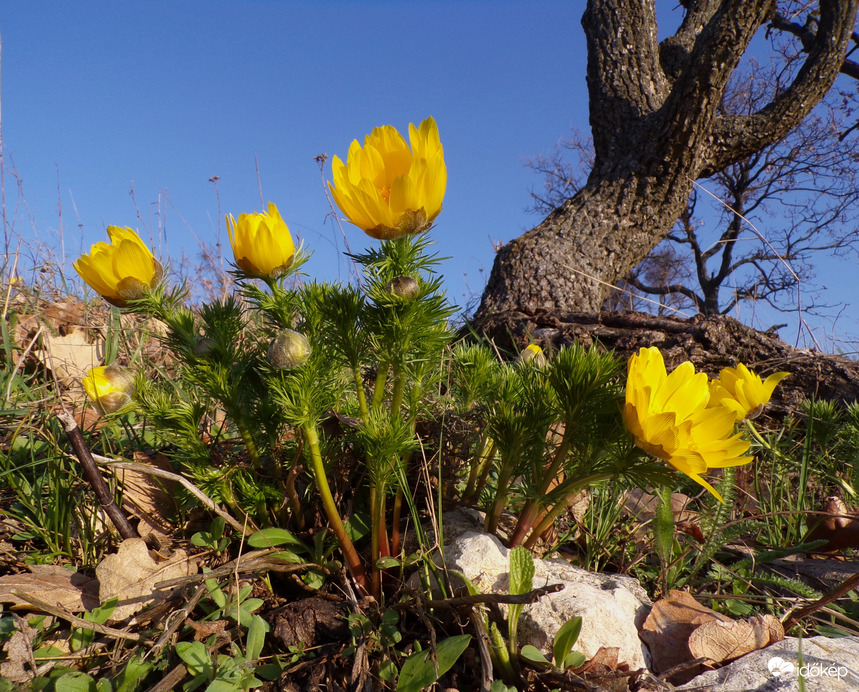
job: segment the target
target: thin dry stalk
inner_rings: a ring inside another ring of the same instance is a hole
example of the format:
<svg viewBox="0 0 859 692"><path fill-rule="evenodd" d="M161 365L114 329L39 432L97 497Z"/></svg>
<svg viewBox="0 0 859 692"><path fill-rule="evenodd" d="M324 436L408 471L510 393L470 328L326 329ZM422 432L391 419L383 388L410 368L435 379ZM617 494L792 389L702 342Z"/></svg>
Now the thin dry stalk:
<svg viewBox="0 0 859 692"><path fill-rule="evenodd" d="M33 595L17 590L12 590L11 594L34 606L44 612L67 621L75 627L88 630L117 639L141 642L146 640L138 634L128 632L85 620L74 615Z"/></svg>
<svg viewBox="0 0 859 692"><path fill-rule="evenodd" d="M178 474L143 464L128 462L120 462L98 455L93 455L94 459L100 464L108 466L113 469L126 469L174 481L179 483L209 509L223 518L227 523L238 531L244 536L248 535L248 530L227 512L222 509L207 495L186 478Z"/></svg>
<svg viewBox="0 0 859 692"><path fill-rule="evenodd" d="M92 454L87 446L79 427L71 414L63 410L56 415L62 426L83 469L84 474L99 500L100 504L112 522L123 539L140 537L137 531L132 527L127 518L117 504L106 482L99 472Z"/></svg>

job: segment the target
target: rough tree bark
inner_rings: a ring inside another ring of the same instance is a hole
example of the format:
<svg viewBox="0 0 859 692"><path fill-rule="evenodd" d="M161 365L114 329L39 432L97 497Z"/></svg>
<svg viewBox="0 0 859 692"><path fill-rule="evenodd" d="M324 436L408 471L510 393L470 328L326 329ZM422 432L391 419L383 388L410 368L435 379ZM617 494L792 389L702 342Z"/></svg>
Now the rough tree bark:
<svg viewBox="0 0 859 692"><path fill-rule="evenodd" d="M475 321L478 325L490 315L520 310L598 311L610 286L626 276L668 232L681 213L696 179L708 176L780 139L800 122L829 89L842 66L857 11L857 0L820 0L816 35L806 38L807 58L790 86L759 111L751 115L725 115L718 110L729 79L756 31L775 16L776 0L699 0L687 3L686 15L676 34L658 43L654 0L589 0L582 20L588 49L587 80L595 159L587 184L539 225L502 247L498 252Z"/></svg>

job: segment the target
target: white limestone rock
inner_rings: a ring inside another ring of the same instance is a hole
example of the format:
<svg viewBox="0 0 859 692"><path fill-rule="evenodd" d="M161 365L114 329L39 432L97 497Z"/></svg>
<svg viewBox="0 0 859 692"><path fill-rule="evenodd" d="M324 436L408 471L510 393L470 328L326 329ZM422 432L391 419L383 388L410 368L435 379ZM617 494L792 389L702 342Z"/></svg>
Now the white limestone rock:
<svg viewBox="0 0 859 692"><path fill-rule="evenodd" d="M744 656L724 667L701 674L682 686L675 688L678 692L682 690L701 692L745 692L752 689L758 692L798 692L800 673L805 681L805 689L809 692L852 692L859 689L859 637L829 638L818 636L801 640L802 660L800 665L798 653L800 639L789 638Z"/></svg>
<svg viewBox="0 0 859 692"><path fill-rule="evenodd" d="M581 616L583 620L581 634L574 648L590 659L602 647L618 647L618 661L625 662L634 670L647 667L648 655L646 647L638 636L638 630L652 605L646 593L637 581L629 577L592 573L573 566L561 559L535 560L534 588L561 582L565 588L542 598L535 604L525 606L519 625L519 645L532 644L550 658L553 640L559 628L572 617ZM446 543L445 558L449 568L461 572L483 593L507 593L509 581L509 552L495 536L475 531L455 530L449 532L447 523L445 529Z"/></svg>

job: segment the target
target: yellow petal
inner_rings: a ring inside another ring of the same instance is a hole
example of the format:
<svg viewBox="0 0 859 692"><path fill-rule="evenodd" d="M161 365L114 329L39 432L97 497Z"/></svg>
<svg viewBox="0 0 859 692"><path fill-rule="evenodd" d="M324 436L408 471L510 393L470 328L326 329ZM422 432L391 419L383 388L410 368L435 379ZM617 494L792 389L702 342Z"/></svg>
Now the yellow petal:
<svg viewBox="0 0 859 692"><path fill-rule="evenodd" d="M293 264L295 248L291 235L287 226L274 203L270 201L267 213L240 214L237 221L232 215L225 216L236 266L248 276L262 278L278 278Z"/></svg>
<svg viewBox="0 0 859 692"><path fill-rule="evenodd" d="M411 148L397 130L389 125L378 127L365 137L363 147L356 139L351 143L345 165L336 155L332 160L333 183L329 186L335 201L349 221L374 237L387 239L426 230L440 213L446 185L446 170L436 124L432 118L427 118L418 129L412 124L409 129Z"/></svg>

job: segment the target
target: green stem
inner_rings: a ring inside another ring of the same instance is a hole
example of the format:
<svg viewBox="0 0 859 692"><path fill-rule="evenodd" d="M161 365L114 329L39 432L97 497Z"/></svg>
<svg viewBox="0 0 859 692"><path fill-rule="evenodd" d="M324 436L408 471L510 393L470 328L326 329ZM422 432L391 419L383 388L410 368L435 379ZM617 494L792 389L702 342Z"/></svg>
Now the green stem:
<svg viewBox="0 0 859 692"><path fill-rule="evenodd" d="M364 387L359 365L355 364L352 368L353 374L362 420L366 421L369 414Z"/></svg>
<svg viewBox="0 0 859 692"><path fill-rule="evenodd" d="M261 457L255 442L247 427L238 417L234 416L235 424L244 443L252 462L253 469L259 469L261 466Z"/></svg>
<svg viewBox="0 0 859 692"><path fill-rule="evenodd" d="M765 438L760 434L756 427L751 420L746 420L745 423L747 428L760 445L765 449L771 452L775 451Z"/></svg>
<svg viewBox="0 0 859 692"><path fill-rule="evenodd" d="M385 390L386 386L388 371L390 365L389 361L385 360L379 363L374 389L373 398L371 404L371 408L375 410L379 409L384 399Z"/></svg>
<svg viewBox="0 0 859 692"><path fill-rule="evenodd" d="M462 498L465 503L471 502L475 491L478 478L482 476L482 472L484 465L490 463L489 460L494 453L494 444L487 432L484 432L481 441L477 455L473 458L469 475Z"/></svg>
<svg viewBox="0 0 859 692"><path fill-rule="evenodd" d="M371 520L372 538L371 542L372 582L373 595L381 602L381 572L377 565L379 559L390 554L390 543L385 521L387 484L386 479L386 471L380 469L371 492L371 499L372 515ZM404 390L405 379L399 366L394 364L393 371L394 382L389 414L393 418L402 416L401 408ZM376 464L385 460L376 460ZM384 391L384 383L381 390Z"/></svg>
<svg viewBox="0 0 859 692"><path fill-rule="evenodd" d="M394 382L390 406L390 412L391 416L402 416L401 408L404 394L405 384L405 378L399 365L394 365L393 370Z"/></svg>
<svg viewBox="0 0 859 692"><path fill-rule="evenodd" d="M222 500L224 503L235 516L247 522L248 527L253 531L257 530L256 525L247 513L241 507L238 502L232 489L228 476L224 476L223 481L219 488Z"/></svg>
<svg viewBox="0 0 859 692"><path fill-rule="evenodd" d="M546 495L551 486L553 481L557 476L570 450L572 433L569 432L572 426L567 422L564 435L560 444L556 450L551 463L545 470L538 492L538 496Z"/></svg>
<svg viewBox="0 0 859 692"><path fill-rule="evenodd" d="M327 478L325 469L320 450L318 434L314 423L306 423L302 428L310 453L313 472L323 505L324 509L342 550L350 573L357 584L364 589L368 589L368 585L365 571L355 548L346 531L335 504Z"/></svg>
<svg viewBox="0 0 859 692"><path fill-rule="evenodd" d="M520 515L515 529L510 539L508 547L512 548L518 546L522 541L533 524L540 514L538 502L532 497L526 503Z"/></svg>
<svg viewBox="0 0 859 692"><path fill-rule="evenodd" d="M385 491L384 484L377 483L370 489L371 523L371 594L377 601L381 603L381 572L377 564L382 555L384 547L387 542L384 523L385 503Z"/></svg>
<svg viewBox="0 0 859 692"><path fill-rule="evenodd" d="M675 533L675 527L673 509L671 499L672 494L670 486L663 486L654 490L658 500L657 509L652 521L654 544L660 563L660 572L662 591L662 596L667 597L669 593L669 569L673 555L673 548Z"/></svg>
<svg viewBox="0 0 859 692"><path fill-rule="evenodd" d="M497 451L496 445L493 442L487 452L483 466L481 470L480 475L471 496L472 501L477 502L487 483L490 472L493 466L493 462Z"/></svg>
<svg viewBox="0 0 859 692"><path fill-rule="evenodd" d="M551 462L543 474L536 496L528 499L520 514L516 527L510 541L510 548L519 545L536 520L540 517L540 506L543 498L547 495L565 460L571 447L571 436L569 432L572 427L567 420L564 435L560 444L555 451Z"/></svg>
<svg viewBox="0 0 859 692"><path fill-rule="evenodd" d="M533 530L523 545L529 549L533 548L540 536L553 525L554 521L566 507L565 499L576 493L583 488L601 481L611 479L616 474L608 473L594 473L588 476L573 481L569 480L557 488L553 495L560 494L560 500L549 509Z"/></svg>
<svg viewBox="0 0 859 692"><path fill-rule="evenodd" d="M486 533L493 533L496 531L498 522L505 507L509 488L509 483L514 469L516 465L515 461L516 457L511 454L512 458L503 461L498 480L495 499L486 517L485 526Z"/></svg>

